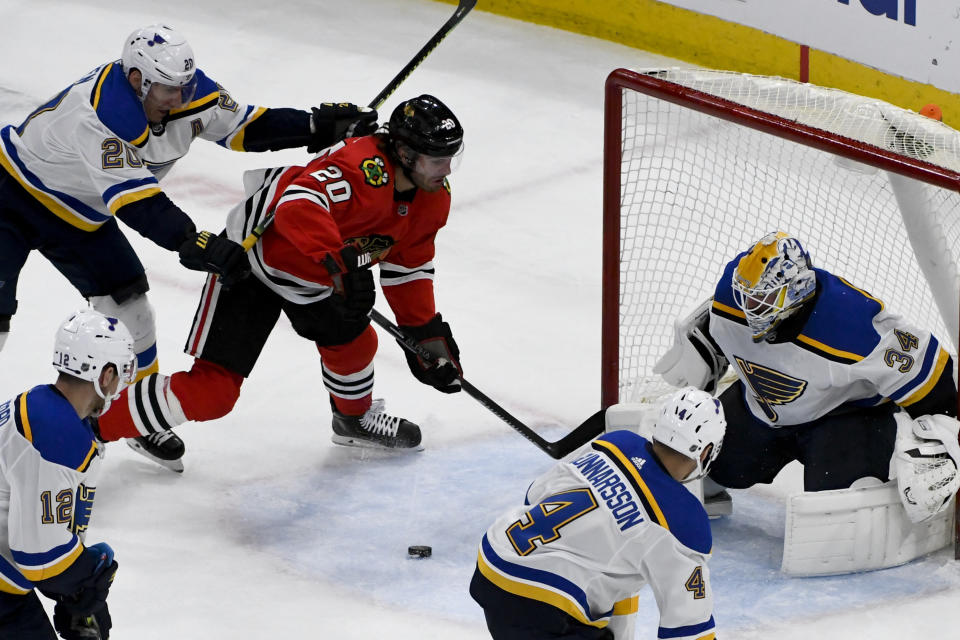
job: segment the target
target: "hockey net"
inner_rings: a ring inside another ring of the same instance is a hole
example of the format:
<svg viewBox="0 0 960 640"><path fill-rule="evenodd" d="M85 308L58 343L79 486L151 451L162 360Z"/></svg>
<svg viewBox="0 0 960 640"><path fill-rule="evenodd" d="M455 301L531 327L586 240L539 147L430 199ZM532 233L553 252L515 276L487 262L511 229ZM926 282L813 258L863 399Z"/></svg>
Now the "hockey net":
<svg viewBox="0 0 960 640"><path fill-rule="evenodd" d="M873 99L785 79L697 69L633 71L619 68L609 75L606 88L604 208L602 403L655 402L670 389L652 371L655 363L674 343L674 324L712 294L725 264L769 231L782 230L800 238L815 264L834 272L888 304L888 308L931 330L955 354L960 328L960 193L960 132L927 117Z"/></svg>

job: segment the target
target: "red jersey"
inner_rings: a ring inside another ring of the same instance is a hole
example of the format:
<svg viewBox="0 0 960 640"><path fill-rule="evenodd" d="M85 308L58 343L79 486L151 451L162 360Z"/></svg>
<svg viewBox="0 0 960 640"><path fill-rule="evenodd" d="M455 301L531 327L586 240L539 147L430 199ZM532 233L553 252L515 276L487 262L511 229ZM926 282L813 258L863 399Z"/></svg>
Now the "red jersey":
<svg viewBox="0 0 960 640"><path fill-rule="evenodd" d="M434 240L438 230L445 225L450 207L449 187L432 193L417 189L398 194L394 189L397 169L373 136L345 140L323 151L307 165L249 172L243 177L248 199L230 211L227 222L227 236L240 243L271 210L275 213L273 223L248 255L254 275L284 298L298 304L308 304L333 294L333 283L323 261L330 255L336 257L346 243L355 244L361 252L368 252L379 267L381 287L400 325L419 325L428 322L436 312L433 293Z"/></svg>

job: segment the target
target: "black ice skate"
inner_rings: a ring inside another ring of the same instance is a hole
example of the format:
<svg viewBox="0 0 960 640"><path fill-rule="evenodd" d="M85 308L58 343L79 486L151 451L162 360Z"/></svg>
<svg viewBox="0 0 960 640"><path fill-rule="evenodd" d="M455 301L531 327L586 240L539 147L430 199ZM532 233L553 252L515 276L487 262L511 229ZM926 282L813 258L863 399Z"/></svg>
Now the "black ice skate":
<svg viewBox="0 0 960 640"><path fill-rule="evenodd" d="M334 432L332 439L334 443L347 446L400 450L419 451L423 449L421 445L421 434L419 426L403 418L392 416L384 412L384 400L375 398L370 408L361 416L350 416L333 409L332 427Z"/></svg>
<svg viewBox="0 0 960 640"><path fill-rule="evenodd" d="M164 429L148 436L126 439L127 444L135 451L161 465L177 473L182 473L184 469L182 458L185 452L184 441L171 431Z"/></svg>

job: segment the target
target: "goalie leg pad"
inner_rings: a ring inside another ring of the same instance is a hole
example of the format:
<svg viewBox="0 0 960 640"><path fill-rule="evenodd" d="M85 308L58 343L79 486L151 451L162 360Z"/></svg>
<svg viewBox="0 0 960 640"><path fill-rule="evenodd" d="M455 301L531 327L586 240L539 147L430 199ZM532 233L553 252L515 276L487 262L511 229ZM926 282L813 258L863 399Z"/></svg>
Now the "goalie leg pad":
<svg viewBox="0 0 960 640"><path fill-rule="evenodd" d="M815 576L843 574L897 566L947 546L953 539L953 505L925 522L917 524L911 522L902 507L896 481L870 486L799 494L788 497L782 571L790 576Z"/></svg>

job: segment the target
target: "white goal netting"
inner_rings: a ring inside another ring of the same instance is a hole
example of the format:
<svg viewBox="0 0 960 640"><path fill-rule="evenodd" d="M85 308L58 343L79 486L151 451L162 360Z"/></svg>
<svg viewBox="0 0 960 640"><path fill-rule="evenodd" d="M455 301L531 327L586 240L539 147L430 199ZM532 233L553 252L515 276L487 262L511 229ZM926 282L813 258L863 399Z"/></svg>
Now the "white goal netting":
<svg viewBox="0 0 960 640"><path fill-rule="evenodd" d="M673 343L673 322L712 294L725 264L769 231L783 230L801 239L816 265L835 272L919 325L932 328L947 348L956 354L960 251L960 193L929 182L936 173L942 186L952 178L960 186L960 132L924 116L876 100L784 79L715 71L680 69L640 72L672 91L657 97L626 87L621 88L619 295L619 401L641 402L661 396L668 388L651 372L656 361ZM691 97L724 98L723 109L760 120L777 135L711 115L685 104ZM886 171L901 161L903 171L926 182L892 176ZM806 136L802 142L793 140L799 130ZM810 145L830 147L832 153Z"/></svg>

